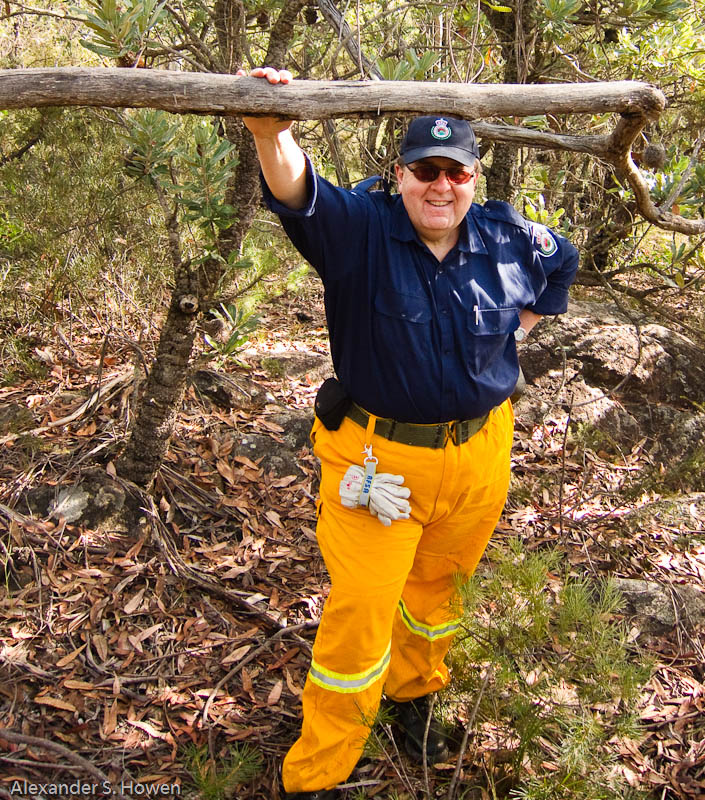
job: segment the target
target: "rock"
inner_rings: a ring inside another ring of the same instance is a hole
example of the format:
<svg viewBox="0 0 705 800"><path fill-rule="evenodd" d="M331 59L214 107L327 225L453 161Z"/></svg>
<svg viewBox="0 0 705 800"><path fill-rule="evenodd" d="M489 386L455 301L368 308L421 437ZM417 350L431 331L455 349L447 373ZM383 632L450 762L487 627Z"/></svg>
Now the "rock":
<svg viewBox="0 0 705 800"><path fill-rule="evenodd" d="M57 495L55 487L40 486L27 492L23 499L29 512L34 516L60 518L62 515L69 524L79 523L89 528L108 527L116 531L127 531L134 522L134 518L138 513L138 509L132 509L127 513L126 493L120 484L100 470L94 470L82 476L76 484L59 488Z"/></svg>
<svg viewBox="0 0 705 800"><path fill-rule="evenodd" d="M271 419L283 428L284 432L280 436L285 440L287 447L293 450L299 450L303 447L311 447L311 442L309 436L313 424L314 416L313 408L300 410L296 409L291 409L281 413L273 415Z"/></svg>
<svg viewBox="0 0 705 800"><path fill-rule="evenodd" d="M191 382L199 393L209 398L219 407L229 410L233 408L252 410L263 407L267 401L267 395L265 390L249 378L243 375L232 376L228 374L206 369L200 369L192 377Z"/></svg>
<svg viewBox="0 0 705 800"><path fill-rule="evenodd" d="M78 485L65 488L60 490L56 501L50 504L48 511L50 516L57 520L63 516L67 523L72 523L78 521L88 505L90 500L90 494Z"/></svg>
<svg viewBox="0 0 705 800"><path fill-rule="evenodd" d="M260 364L263 370L270 376L277 379L284 378L306 379L310 384L319 384L327 377L333 374L332 363L329 356L321 353L293 351L286 351L279 353L273 353L261 359Z"/></svg>
<svg viewBox="0 0 705 800"><path fill-rule="evenodd" d="M526 392L517 405L518 419L526 425L540 425L547 413L557 407L570 412L572 421L590 424L621 448L629 448L644 437L655 443L655 451L668 467L690 459L694 463L705 458L705 415L696 409L705 402L705 353L689 339L657 324L644 324L638 333L634 324L613 307L598 303L570 302L567 314L541 322L520 352L520 360L527 382Z"/></svg>
<svg viewBox="0 0 705 800"><path fill-rule="evenodd" d="M677 485L683 480L692 490L705 491L705 414L701 413L682 411L666 406L660 406L652 409L650 420L650 429L658 432L655 436L655 443L650 455L656 462L664 465L672 473Z"/></svg>
<svg viewBox="0 0 705 800"><path fill-rule="evenodd" d="M673 631L680 624L690 631L705 623L705 594L692 586L671 584L667 586L654 582L633 579L616 579L615 584L624 597L629 612L638 618L634 621L644 632L658 635Z"/></svg>
<svg viewBox="0 0 705 800"><path fill-rule="evenodd" d="M310 446L309 434L313 420L313 410L290 410L274 415L270 419L285 430L276 436L284 440L282 444L268 434L250 433L240 437L236 442L234 453L244 456L258 463L265 472L271 472L278 477L304 474L298 464L298 455L302 448Z"/></svg>
<svg viewBox="0 0 705 800"><path fill-rule="evenodd" d="M658 324L646 324L641 327L641 350L636 327L615 308L602 304L576 301L570 303L567 313L539 325L532 334L529 346L520 355L525 375L530 382L552 370L562 369L565 360L567 381L574 374L581 376L587 385L613 390L624 380L617 390L619 400L624 403L665 402L683 407L686 402L705 402L705 353L691 340Z"/></svg>

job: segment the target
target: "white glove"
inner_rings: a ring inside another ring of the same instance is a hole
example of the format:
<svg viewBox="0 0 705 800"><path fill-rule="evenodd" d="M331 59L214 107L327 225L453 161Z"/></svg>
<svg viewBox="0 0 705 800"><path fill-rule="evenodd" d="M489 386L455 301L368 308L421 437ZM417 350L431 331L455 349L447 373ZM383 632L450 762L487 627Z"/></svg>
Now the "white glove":
<svg viewBox="0 0 705 800"><path fill-rule="evenodd" d="M410 490L402 485L404 481L404 476L385 473L374 474L370 488L368 509L384 526L390 526L393 520L409 518L411 509L408 499L410 495ZM339 491L342 505L351 508L356 508L360 503L360 497L365 477L365 470L357 465L351 465L346 472L340 483Z"/></svg>

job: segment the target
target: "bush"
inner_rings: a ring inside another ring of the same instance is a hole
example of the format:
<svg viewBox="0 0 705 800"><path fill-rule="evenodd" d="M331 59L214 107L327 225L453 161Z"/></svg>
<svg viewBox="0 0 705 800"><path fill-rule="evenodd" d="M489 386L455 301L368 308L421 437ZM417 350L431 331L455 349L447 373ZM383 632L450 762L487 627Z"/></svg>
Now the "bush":
<svg viewBox="0 0 705 800"><path fill-rule="evenodd" d="M458 637L451 656L454 679L447 701L473 707L479 698L477 717L474 721L476 747L485 755L486 773L492 795L535 800L595 800L637 797L620 772L616 760L614 743L621 738L637 738L640 728L635 706L642 686L648 679L651 669L631 642L625 624L617 618L622 599L610 581L594 581L569 575L562 580L555 574L562 560L558 551L528 552L520 540L512 540L507 548L490 550L490 566L460 588L465 605L464 636Z"/></svg>

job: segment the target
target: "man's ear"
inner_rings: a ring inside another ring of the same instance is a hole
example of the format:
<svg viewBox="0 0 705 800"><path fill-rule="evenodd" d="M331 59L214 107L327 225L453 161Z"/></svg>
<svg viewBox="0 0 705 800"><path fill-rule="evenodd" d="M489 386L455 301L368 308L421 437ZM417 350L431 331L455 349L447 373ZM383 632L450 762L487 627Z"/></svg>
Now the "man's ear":
<svg viewBox="0 0 705 800"><path fill-rule="evenodd" d="M402 167L395 163L394 168L395 166L395 173L398 185L401 186L404 171Z"/></svg>

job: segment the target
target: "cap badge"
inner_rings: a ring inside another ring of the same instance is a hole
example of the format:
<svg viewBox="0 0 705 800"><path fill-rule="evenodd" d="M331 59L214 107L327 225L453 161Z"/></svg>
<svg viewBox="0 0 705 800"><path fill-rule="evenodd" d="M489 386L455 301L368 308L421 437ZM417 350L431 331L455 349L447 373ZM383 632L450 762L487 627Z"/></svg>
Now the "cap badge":
<svg viewBox="0 0 705 800"><path fill-rule="evenodd" d="M445 140L451 137L451 130L448 121L442 118L438 118L431 130L431 135L438 140Z"/></svg>

